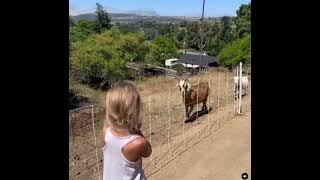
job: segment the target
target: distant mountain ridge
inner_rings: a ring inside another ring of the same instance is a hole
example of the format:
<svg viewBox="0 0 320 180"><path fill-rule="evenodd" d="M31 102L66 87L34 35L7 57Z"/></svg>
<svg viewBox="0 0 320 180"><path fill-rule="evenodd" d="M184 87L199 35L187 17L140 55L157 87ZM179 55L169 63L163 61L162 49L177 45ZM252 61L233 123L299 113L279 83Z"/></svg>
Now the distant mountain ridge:
<svg viewBox="0 0 320 180"><path fill-rule="evenodd" d="M81 14L74 16L72 16L75 21L82 20L87 20L89 21L97 19L97 17L95 13L87 13L85 14ZM112 19L114 20L120 18L137 17L136 18L140 17L140 15L133 14L119 13L118 13L108 13L108 14L111 18Z"/></svg>
<svg viewBox="0 0 320 180"><path fill-rule="evenodd" d="M143 16L160 16L155 12L157 11L151 10L135 10L131 11L119 12L122 13L129 14L133 14Z"/></svg>
<svg viewBox="0 0 320 180"><path fill-rule="evenodd" d="M128 22L132 23L136 23L142 20L145 21L153 21L169 23L170 22L172 23L184 21L199 21L201 17L193 17L173 16L162 16L140 15L133 13L122 13L118 12L120 13L108 13L109 17L111 17L111 22L114 23L120 22L121 23L128 23ZM84 20L90 21L98 19L95 13L87 13L85 14L81 14L73 16L72 17L75 21ZM221 19L218 17L205 17L205 20L214 21Z"/></svg>

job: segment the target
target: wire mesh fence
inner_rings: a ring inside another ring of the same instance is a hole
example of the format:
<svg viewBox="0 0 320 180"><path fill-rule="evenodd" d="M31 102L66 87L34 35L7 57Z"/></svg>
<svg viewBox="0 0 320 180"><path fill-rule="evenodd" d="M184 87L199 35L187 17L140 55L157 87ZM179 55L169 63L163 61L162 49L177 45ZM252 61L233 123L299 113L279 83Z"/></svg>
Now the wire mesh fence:
<svg viewBox="0 0 320 180"><path fill-rule="evenodd" d="M195 106L189 122L185 123L186 117L185 107L179 89L175 86L176 80L171 80L166 87L161 86L162 89L153 93L146 94L142 94L144 110L142 131L150 143L153 149L152 156L143 160L143 168L147 177L150 177L191 147L218 130L236 116L236 106L234 92L234 78L235 73L221 69L214 72L206 72L201 75L189 78L190 84L196 84L199 82L208 82L209 86L209 94L207 102L208 111L201 111L202 103ZM104 107L98 106L89 106L84 108L70 112L69 119L69 135L70 139L69 146L69 179L102 179L103 158L102 153L102 128L105 117L105 111ZM249 82L249 87L248 94L242 98L243 113L251 110L251 87ZM249 74L242 74L251 76Z"/></svg>

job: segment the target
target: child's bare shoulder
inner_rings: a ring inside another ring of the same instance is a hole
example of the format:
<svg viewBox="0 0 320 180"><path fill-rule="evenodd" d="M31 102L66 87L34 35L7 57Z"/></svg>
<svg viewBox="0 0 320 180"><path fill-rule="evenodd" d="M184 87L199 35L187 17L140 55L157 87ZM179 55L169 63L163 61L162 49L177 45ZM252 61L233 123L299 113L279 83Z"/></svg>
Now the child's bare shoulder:
<svg viewBox="0 0 320 180"><path fill-rule="evenodd" d="M138 152L143 152L147 146L148 144L147 140L145 139L147 138L140 136L142 137L139 137L134 140L126 145L126 149L127 148L130 150Z"/></svg>
<svg viewBox="0 0 320 180"><path fill-rule="evenodd" d="M147 142L146 138L145 138L141 136L141 137L136 138L136 139L129 143L125 146L124 146L122 151L123 151L124 156L130 161L134 162L139 160L146 150L147 146L148 146L148 142Z"/></svg>

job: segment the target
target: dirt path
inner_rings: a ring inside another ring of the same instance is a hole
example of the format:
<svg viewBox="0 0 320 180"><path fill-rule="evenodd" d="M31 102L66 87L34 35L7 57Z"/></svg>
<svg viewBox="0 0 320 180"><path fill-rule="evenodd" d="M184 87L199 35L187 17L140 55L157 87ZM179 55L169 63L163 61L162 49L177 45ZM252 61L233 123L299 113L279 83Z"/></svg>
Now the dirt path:
<svg viewBox="0 0 320 180"><path fill-rule="evenodd" d="M241 116L237 116L229 122L223 127L194 146L156 173L148 178L150 180L161 180L165 179L184 180L193 180L206 179L215 180L213 179L222 180L234 180L241 179L241 174L245 172L249 174L249 180L251 175L251 112L249 111Z"/></svg>

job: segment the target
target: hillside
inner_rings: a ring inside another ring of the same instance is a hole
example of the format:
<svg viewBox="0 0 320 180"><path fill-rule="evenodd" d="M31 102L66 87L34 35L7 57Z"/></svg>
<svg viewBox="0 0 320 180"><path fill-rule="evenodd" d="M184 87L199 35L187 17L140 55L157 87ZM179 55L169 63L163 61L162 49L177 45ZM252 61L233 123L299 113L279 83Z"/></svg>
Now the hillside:
<svg viewBox="0 0 320 180"><path fill-rule="evenodd" d="M111 18L112 23L117 23L115 22L124 23L137 22L142 20L145 21L153 21L171 23L179 22L184 21L199 21L200 17L194 17L174 16L159 16L156 14L150 14L144 13L146 14L140 13L141 14L137 13L132 12L134 13L108 13ZM82 20L93 20L97 19L95 13L85 13L87 14L83 14L72 16L75 21ZM207 21L219 21L221 17L208 17L204 19Z"/></svg>
<svg viewBox="0 0 320 180"><path fill-rule="evenodd" d="M132 14L120 13L108 13L111 17L112 19L125 18L140 18L141 16L136 14ZM96 18L96 14L94 13L88 13L86 14L82 14L74 16L71 17L73 17L75 21L82 20L95 20Z"/></svg>

